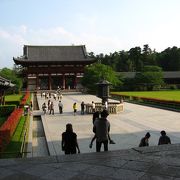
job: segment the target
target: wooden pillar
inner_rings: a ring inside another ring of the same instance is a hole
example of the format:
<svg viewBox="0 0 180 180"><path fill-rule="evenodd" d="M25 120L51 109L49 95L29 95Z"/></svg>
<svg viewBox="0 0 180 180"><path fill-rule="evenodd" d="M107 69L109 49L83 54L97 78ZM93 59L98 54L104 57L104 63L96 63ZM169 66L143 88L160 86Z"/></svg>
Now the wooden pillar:
<svg viewBox="0 0 180 180"><path fill-rule="evenodd" d="M0 91L0 105L5 105L5 90L2 88Z"/></svg>
<svg viewBox="0 0 180 180"><path fill-rule="evenodd" d="M39 76L40 75L36 74L36 89L39 90L40 89L39 82Z"/></svg>
<svg viewBox="0 0 180 180"><path fill-rule="evenodd" d="M63 74L62 79L63 77L62 82L62 88L65 89L65 74Z"/></svg>
<svg viewBox="0 0 180 180"><path fill-rule="evenodd" d="M75 90L77 86L77 73L75 73L74 76L74 86L73 84Z"/></svg>
<svg viewBox="0 0 180 180"><path fill-rule="evenodd" d="M51 90L52 89L51 84L51 79L52 81L51 76L51 74L49 74L48 77L48 89Z"/></svg>

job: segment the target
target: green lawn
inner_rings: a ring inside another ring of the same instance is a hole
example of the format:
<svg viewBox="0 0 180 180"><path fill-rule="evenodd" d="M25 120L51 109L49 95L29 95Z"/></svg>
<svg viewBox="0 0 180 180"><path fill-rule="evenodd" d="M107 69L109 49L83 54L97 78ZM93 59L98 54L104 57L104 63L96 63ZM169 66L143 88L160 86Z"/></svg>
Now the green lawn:
<svg viewBox="0 0 180 180"><path fill-rule="evenodd" d="M146 97L150 98L154 98L166 100L171 100L180 101L180 90L175 90L177 91L142 91L134 92L136 91L130 92L111 92L111 94L125 95L130 96Z"/></svg>
<svg viewBox="0 0 180 180"><path fill-rule="evenodd" d="M20 101L20 100L22 96L22 94L15 94L11 95L6 95L5 97L5 101Z"/></svg>

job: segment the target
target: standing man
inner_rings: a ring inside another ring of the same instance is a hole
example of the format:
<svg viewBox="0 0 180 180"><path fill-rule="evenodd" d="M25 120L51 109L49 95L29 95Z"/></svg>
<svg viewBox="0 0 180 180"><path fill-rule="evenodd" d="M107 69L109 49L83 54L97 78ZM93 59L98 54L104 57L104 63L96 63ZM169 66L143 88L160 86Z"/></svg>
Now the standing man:
<svg viewBox="0 0 180 180"><path fill-rule="evenodd" d="M93 100L92 102L92 111L94 114L95 110L95 104Z"/></svg>
<svg viewBox="0 0 180 180"><path fill-rule="evenodd" d="M63 105L61 101L59 101L58 105L59 109L59 113L62 114L63 112Z"/></svg>
<svg viewBox="0 0 180 180"><path fill-rule="evenodd" d="M83 114L84 116L85 105L84 101L82 101L81 106L81 114Z"/></svg>
<svg viewBox="0 0 180 180"><path fill-rule="evenodd" d="M108 120L107 121L107 117L109 114L107 110L103 110L101 113L101 118L99 118L96 120L95 120L93 128L93 132L95 133L96 139L96 152L100 152L101 148L102 143L104 146L104 151L108 151L108 136L110 129L110 124Z"/></svg>
<svg viewBox="0 0 180 180"><path fill-rule="evenodd" d="M51 101L50 108L50 113L48 113L54 115L54 105L53 101Z"/></svg>

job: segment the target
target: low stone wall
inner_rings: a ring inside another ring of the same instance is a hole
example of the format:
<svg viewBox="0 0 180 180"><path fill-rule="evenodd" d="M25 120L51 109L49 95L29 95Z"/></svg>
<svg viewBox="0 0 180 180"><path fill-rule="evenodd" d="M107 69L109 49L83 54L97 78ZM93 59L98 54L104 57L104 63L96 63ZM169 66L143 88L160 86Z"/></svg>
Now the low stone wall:
<svg viewBox="0 0 180 180"><path fill-rule="evenodd" d="M111 114L116 114L122 112L124 110L124 106L123 103L109 102L108 105L108 112ZM95 103L95 111L101 111L105 109L105 107L106 106L102 105L102 103ZM88 114L92 114L93 112L92 108L92 104L86 104L86 113Z"/></svg>

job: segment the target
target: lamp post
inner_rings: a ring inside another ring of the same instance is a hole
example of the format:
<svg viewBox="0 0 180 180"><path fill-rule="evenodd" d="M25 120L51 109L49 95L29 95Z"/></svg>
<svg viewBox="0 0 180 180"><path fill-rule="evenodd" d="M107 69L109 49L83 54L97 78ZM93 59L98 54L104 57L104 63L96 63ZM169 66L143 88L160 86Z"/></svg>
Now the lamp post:
<svg viewBox="0 0 180 180"><path fill-rule="evenodd" d="M111 83L104 79L99 82L95 84L97 84L97 97L101 98L102 100L102 104L105 104L105 102L108 102L108 98L110 97L109 94L109 87L111 84Z"/></svg>

